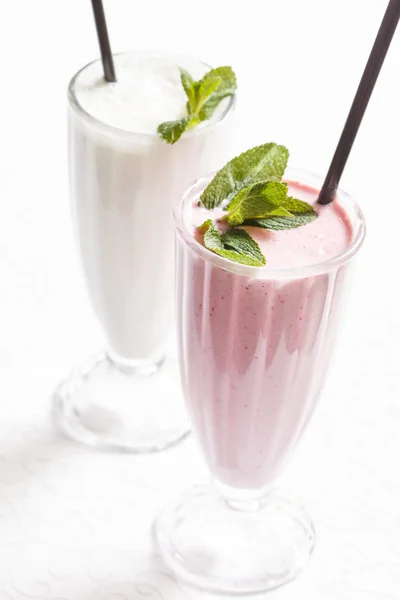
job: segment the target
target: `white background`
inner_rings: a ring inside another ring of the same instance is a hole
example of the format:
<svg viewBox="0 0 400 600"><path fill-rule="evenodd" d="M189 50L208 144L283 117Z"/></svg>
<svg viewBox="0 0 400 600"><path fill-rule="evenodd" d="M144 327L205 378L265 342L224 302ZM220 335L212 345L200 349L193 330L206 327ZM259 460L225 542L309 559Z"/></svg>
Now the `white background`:
<svg viewBox="0 0 400 600"><path fill-rule="evenodd" d="M66 85L76 70L99 54L89 0L0 0L0 541L0 600L39 598L45 600L133 600L145 595L163 599L200 598L201 593L181 588L165 572L151 544L150 525L154 515L166 498L207 476L193 441L162 455L139 459L93 453L56 436L49 417L51 391L72 365L102 346L102 335L92 315L79 274L69 219L66 160ZM304 498L316 522L319 540L311 565L297 581L268 596L276 600L391 600L400 598L400 383L399 378L400 340L400 203L398 177L400 166L400 30L393 42L341 184L360 202L368 221L368 239L361 254L341 343L318 413L281 483ZM108 0L105 5L114 52L129 49L162 49L194 55L214 65L231 64L238 75L240 136L232 142L232 153L262 142L275 141L289 146L292 165L324 175L385 8L386 0L141 0Z"/></svg>

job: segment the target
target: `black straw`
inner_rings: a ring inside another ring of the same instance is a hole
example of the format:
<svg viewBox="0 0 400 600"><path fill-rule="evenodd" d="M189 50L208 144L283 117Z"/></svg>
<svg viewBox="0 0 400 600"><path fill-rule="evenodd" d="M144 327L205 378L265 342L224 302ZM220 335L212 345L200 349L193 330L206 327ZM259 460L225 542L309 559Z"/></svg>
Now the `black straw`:
<svg viewBox="0 0 400 600"><path fill-rule="evenodd" d="M92 6L95 20L103 67L105 80L109 82L116 82L116 78L114 64L109 39L106 21L102 0L92 0Z"/></svg>
<svg viewBox="0 0 400 600"><path fill-rule="evenodd" d="M325 205L333 201L344 169L363 117L379 74L400 18L400 0L390 0L372 49L349 113L329 169L318 198L318 203Z"/></svg>

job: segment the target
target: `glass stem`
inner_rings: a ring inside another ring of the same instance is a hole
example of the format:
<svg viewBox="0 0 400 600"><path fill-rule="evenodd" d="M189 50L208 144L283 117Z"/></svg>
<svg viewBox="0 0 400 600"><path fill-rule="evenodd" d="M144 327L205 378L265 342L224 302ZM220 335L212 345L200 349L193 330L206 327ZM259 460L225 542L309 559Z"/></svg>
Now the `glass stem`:
<svg viewBox="0 0 400 600"><path fill-rule="evenodd" d="M259 489L244 489L227 486L214 479L213 483L220 498L223 503L232 510L240 512L254 512L259 510L265 506L268 501L271 489L270 487L266 487Z"/></svg>
<svg viewBox="0 0 400 600"><path fill-rule="evenodd" d="M147 359L129 359L119 356L110 349L109 348L106 352L108 360L121 372L127 375L134 375L147 377L157 373L162 366L165 359L165 353L160 353Z"/></svg>

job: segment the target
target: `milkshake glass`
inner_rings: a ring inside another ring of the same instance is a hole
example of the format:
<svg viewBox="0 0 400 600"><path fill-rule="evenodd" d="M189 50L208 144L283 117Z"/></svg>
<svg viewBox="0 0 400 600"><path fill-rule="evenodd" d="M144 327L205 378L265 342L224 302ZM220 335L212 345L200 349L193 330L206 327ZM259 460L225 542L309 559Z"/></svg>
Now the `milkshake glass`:
<svg viewBox="0 0 400 600"><path fill-rule="evenodd" d="M195 239L187 210L197 210L197 200L212 178L208 176L200 179L188 190L176 212L177 248L176 252L178 345L182 386L192 424L214 481L213 486L193 488L166 509L155 522L158 543L165 561L176 574L193 585L213 591L235 593L254 593L274 588L294 578L306 563L314 546L315 534L311 520L300 505L275 488L275 481L286 464L309 422L319 397L331 356L355 257L365 237L364 219L357 205L345 192L339 190L335 202L347 221L351 234L347 248L329 259L291 268L251 267L232 262L211 252ZM288 169L285 180L317 194L323 181L309 174Z"/></svg>
<svg viewBox="0 0 400 600"><path fill-rule="evenodd" d="M221 167L229 158L232 132L230 125L235 99L227 98L217 117L184 134L174 146L159 139L155 128L152 133L134 132L121 121L117 101L128 103L135 100L135 81L126 83L129 97L111 98L107 107L107 93L113 94L113 87L104 88L100 61L95 61L76 73L69 86L69 171L73 218L78 247L89 298L106 338L106 350L75 369L55 392L54 405L57 423L69 436L92 446L136 452L153 452L172 445L185 437L188 431L186 412L180 396L179 375L175 358L167 351L174 325L174 244L173 207L189 183L203 172ZM179 66L199 78L211 68L196 59L159 53L131 53L115 55L117 76L132 65L145 71L147 63L153 69L175 69L179 81ZM81 101L82 80L93 70L97 73L103 95L101 99L104 118L94 117ZM155 87L153 96L145 107L151 116L161 100ZM109 115L113 123L117 119L118 126L107 123ZM130 116L125 103L122 109ZM105 85L118 87L119 82ZM173 107L174 97L168 101Z"/></svg>

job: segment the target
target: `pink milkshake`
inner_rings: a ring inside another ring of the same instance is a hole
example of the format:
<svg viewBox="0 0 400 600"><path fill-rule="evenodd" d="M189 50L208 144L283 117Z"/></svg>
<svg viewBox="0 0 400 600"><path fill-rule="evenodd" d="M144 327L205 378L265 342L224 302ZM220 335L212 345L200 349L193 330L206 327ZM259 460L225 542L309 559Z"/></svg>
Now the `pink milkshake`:
<svg viewBox="0 0 400 600"><path fill-rule="evenodd" d="M274 588L294 578L308 561L314 546L315 534L312 522L302 506L275 487L274 483L303 434L316 406L330 361L355 256L362 244L366 226L358 206L340 189L332 205L320 206L316 202L322 182L313 176L293 171L285 175L288 191L281 180L277 155L283 156L285 149L266 145L247 152L236 158L214 177L202 177L189 189L175 213L177 234L176 252L178 345L182 386L194 429L216 485L194 487L165 509L157 521L157 539L163 559L175 573L186 581L207 590L234 593L254 593ZM258 184L261 169L269 170L274 160L277 178ZM302 220L289 211L301 213L301 205L310 218ZM284 199L274 203L273 190L284 192ZM259 153L256 165L252 153ZM248 172L242 165L250 162Z"/></svg>
<svg viewBox="0 0 400 600"><path fill-rule="evenodd" d="M353 239L353 224L340 199L327 206L316 205L318 190L296 179L286 180L289 185L289 194L314 206L319 218L308 225L285 231L270 231L254 227L245 228L258 243L267 261L266 268L244 267L213 254L202 247L202 235L196 228L206 220L222 213L221 209L208 210L198 205L198 198L205 182L200 182L187 198L182 208L182 227L177 244L177 287L185 292L178 295L179 339L182 384L196 432L213 475L224 484L239 488L258 488L266 485L278 475L299 439L315 407L332 351L350 266L347 262L339 266L333 261L332 267L314 274L314 266L338 256L347 250Z"/></svg>

